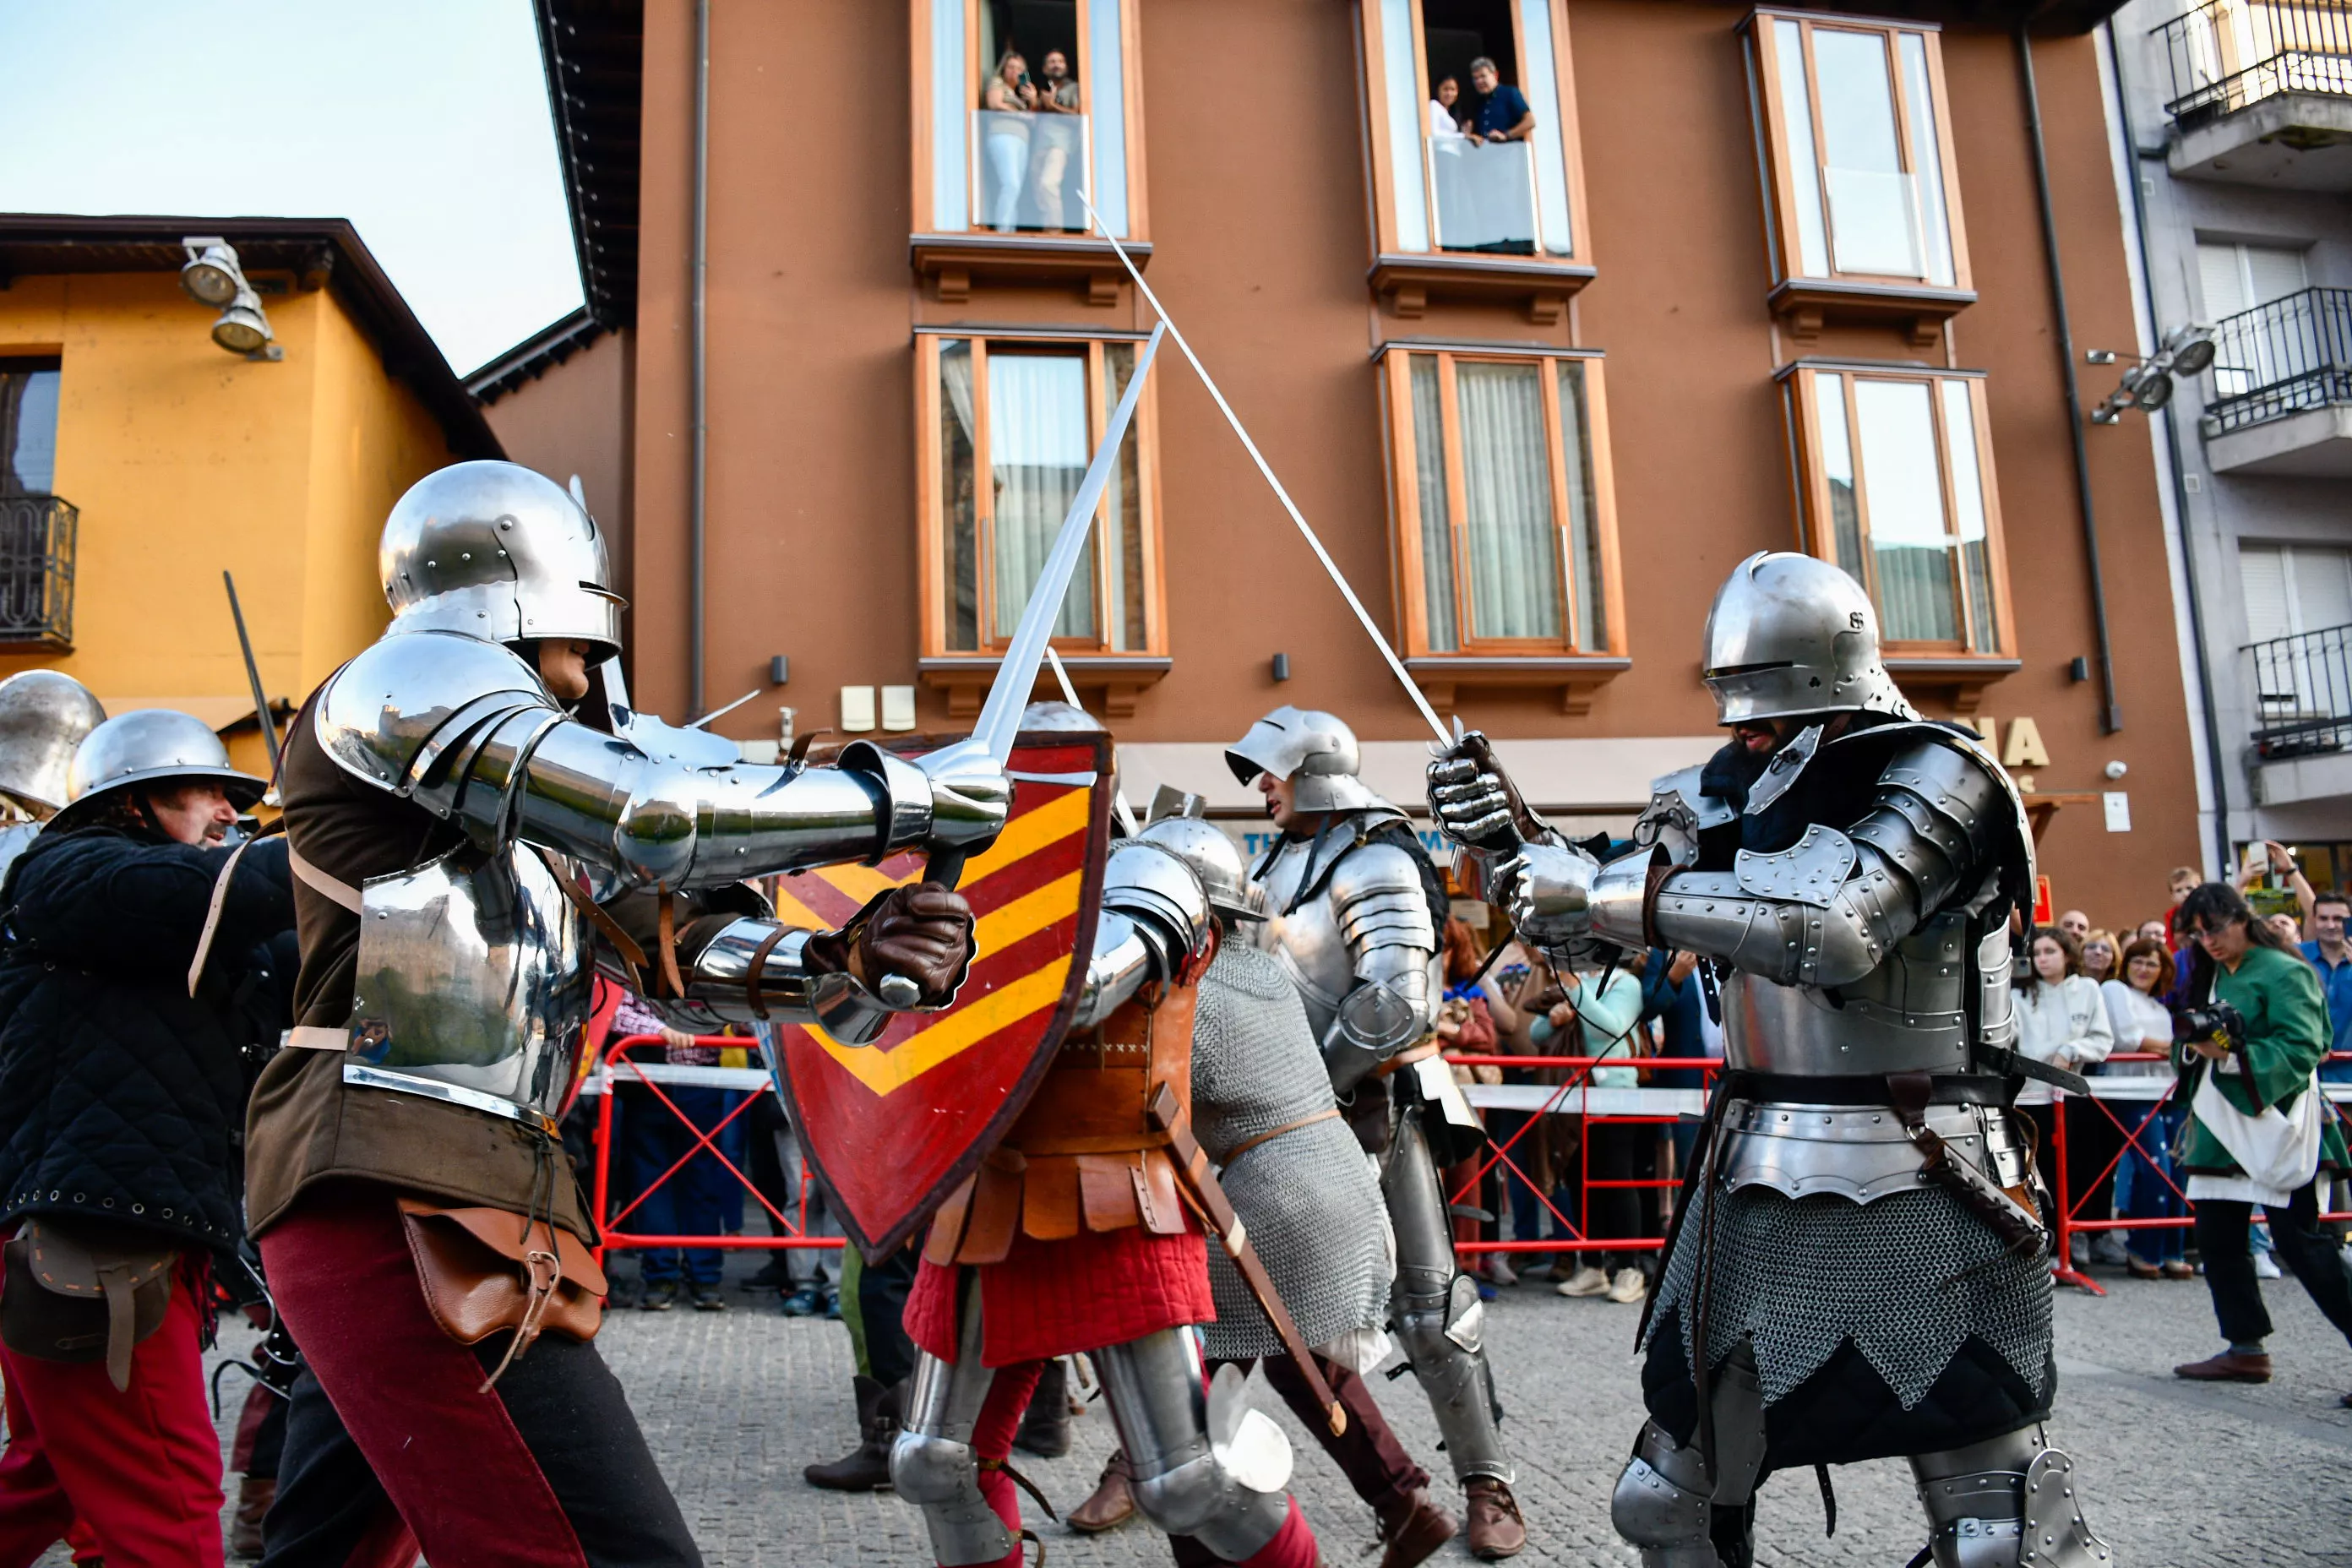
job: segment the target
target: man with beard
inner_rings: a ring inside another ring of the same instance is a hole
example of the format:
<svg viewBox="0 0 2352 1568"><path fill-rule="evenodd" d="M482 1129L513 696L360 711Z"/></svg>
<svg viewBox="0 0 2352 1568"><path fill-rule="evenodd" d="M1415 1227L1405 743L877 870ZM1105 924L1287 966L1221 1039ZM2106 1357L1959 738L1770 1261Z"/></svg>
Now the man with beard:
<svg viewBox="0 0 2352 1568"><path fill-rule="evenodd" d="M1562 959L1660 946L1698 953L1723 975L1726 1062L1642 1335L1648 1420L1617 1486L1612 1517L1649 1568L1743 1568L1751 1562L1755 1487L1775 1470L1827 1466L1902 1455L1911 1461L1938 1568L2090 1568L2110 1557L2082 1519L2072 1462L2042 1432L2054 1390L2047 1241L2028 1143L2011 1108L2023 1076L2050 1072L2013 1052L2011 916L2034 888L2032 842L2013 785L1970 731L1920 719L1879 663L1876 616L1861 585L1833 563L1768 552L1743 561L1715 599L1706 631L1705 678L1732 739L1706 765L1659 781L1629 854L1607 861L1563 841L1528 809L1481 736L1470 736L1430 769L1432 809L1444 830L1480 863L1522 938Z"/></svg>

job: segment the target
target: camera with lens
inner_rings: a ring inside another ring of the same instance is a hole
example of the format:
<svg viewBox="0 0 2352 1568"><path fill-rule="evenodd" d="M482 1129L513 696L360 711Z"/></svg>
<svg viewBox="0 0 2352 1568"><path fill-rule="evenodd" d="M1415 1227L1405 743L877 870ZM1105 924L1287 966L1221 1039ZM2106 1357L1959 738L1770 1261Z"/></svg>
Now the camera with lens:
<svg viewBox="0 0 2352 1568"><path fill-rule="evenodd" d="M2173 1033L2176 1043L2184 1044L2213 1039L2224 1040L2233 1050L2243 1047L2246 1037L2245 1019L2235 1006L2226 1002L2213 1002L2201 1006L2181 1008L2175 1014Z"/></svg>

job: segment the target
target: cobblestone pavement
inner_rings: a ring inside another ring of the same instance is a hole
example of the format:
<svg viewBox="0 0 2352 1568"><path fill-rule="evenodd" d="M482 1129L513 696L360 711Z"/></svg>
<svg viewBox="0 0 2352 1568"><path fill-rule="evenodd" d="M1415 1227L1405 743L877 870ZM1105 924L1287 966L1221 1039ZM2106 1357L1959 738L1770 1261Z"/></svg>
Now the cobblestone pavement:
<svg viewBox="0 0 2352 1568"><path fill-rule="evenodd" d="M2053 1436L2080 1460L2089 1516L2126 1568L2245 1563L2352 1566L2352 1412L2336 1402L2352 1383L2352 1356L2291 1280L2267 1284L2279 1380L2262 1387L2179 1384L2168 1368L2218 1348L2201 1282L2143 1283L2101 1272L2107 1298L2062 1290L2057 1313L2062 1392ZM888 1495L847 1497L808 1489L799 1468L852 1444L847 1336L836 1323L782 1318L740 1290L727 1314L614 1312L598 1342L628 1392L712 1568L928 1563L914 1510ZM1558 1297L1536 1284L1504 1292L1492 1310L1490 1337L1531 1535L1524 1563L1628 1565L1635 1561L1607 1524L1607 1493L1640 1420L1636 1364L1628 1349L1636 1309ZM1822 1501L1810 1475L1782 1475L1761 1494L1759 1565L1903 1564L1925 1537L1904 1467L1892 1461L1837 1471L1838 1536L1823 1540ZM1329 1462L1278 1405L1269 1401L1300 1452L1297 1487L1336 1568L1371 1540L1370 1520ZM1061 1510L1085 1497L1114 1439L1099 1408L1074 1423L1074 1450L1057 1461L1015 1458ZM1055 1567L1169 1561L1163 1542L1140 1523L1090 1540L1034 1518ZM1442 1462L1426 1405L1410 1376L1375 1386L1415 1456ZM1433 1562L1470 1562L1459 1542ZM225 1331L226 1347L243 1351L248 1334Z"/></svg>

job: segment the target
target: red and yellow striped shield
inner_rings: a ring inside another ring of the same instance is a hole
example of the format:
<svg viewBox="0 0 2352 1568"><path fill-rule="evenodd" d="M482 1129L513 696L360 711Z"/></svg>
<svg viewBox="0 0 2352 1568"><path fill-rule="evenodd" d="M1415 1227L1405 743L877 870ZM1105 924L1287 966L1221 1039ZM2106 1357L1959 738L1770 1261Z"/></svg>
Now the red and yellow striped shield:
<svg viewBox="0 0 2352 1568"><path fill-rule="evenodd" d="M845 1230L870 1259L896 1249L1002 1139L1040 1080L1068 1023L1090 955L1108 842L1108 736L1046 731L1022 735L1012 754L1014 795L1007 825L992 848L968 861L960 887L977 915L974 960L953 1005L942 1013L901 1016L869 1047L845 1047L814 1026L782 1028L782 1087L808 1156L824 1180ZM825 867L783 879L778 914L789 924L838 928L883 889L920 879L924 858L910 851L878 865Z"/></svg>

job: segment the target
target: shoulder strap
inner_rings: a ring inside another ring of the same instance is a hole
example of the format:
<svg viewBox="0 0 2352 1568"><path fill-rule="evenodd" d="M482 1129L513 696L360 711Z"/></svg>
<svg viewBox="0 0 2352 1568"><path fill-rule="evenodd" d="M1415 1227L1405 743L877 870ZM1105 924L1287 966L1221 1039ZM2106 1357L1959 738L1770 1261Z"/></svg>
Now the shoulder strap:
<svg viewBox="0 0 2352 1568"><path fill-rule="evenodd" d="M263 839L285 829L282 816L237 847L231 854L215 879L205 920L187 975L187 991L190 997L194 998L224 910L226 894L236 868L246 851Z"/></svg>
<svg viewBox="0 0 2352 1568"><path fill-rule="evenodd" d="M292 845L289 837L289 868L293 875L316 892L356 916L362 912L362 897L358 889L328 874L305 858Z"/></svg>

